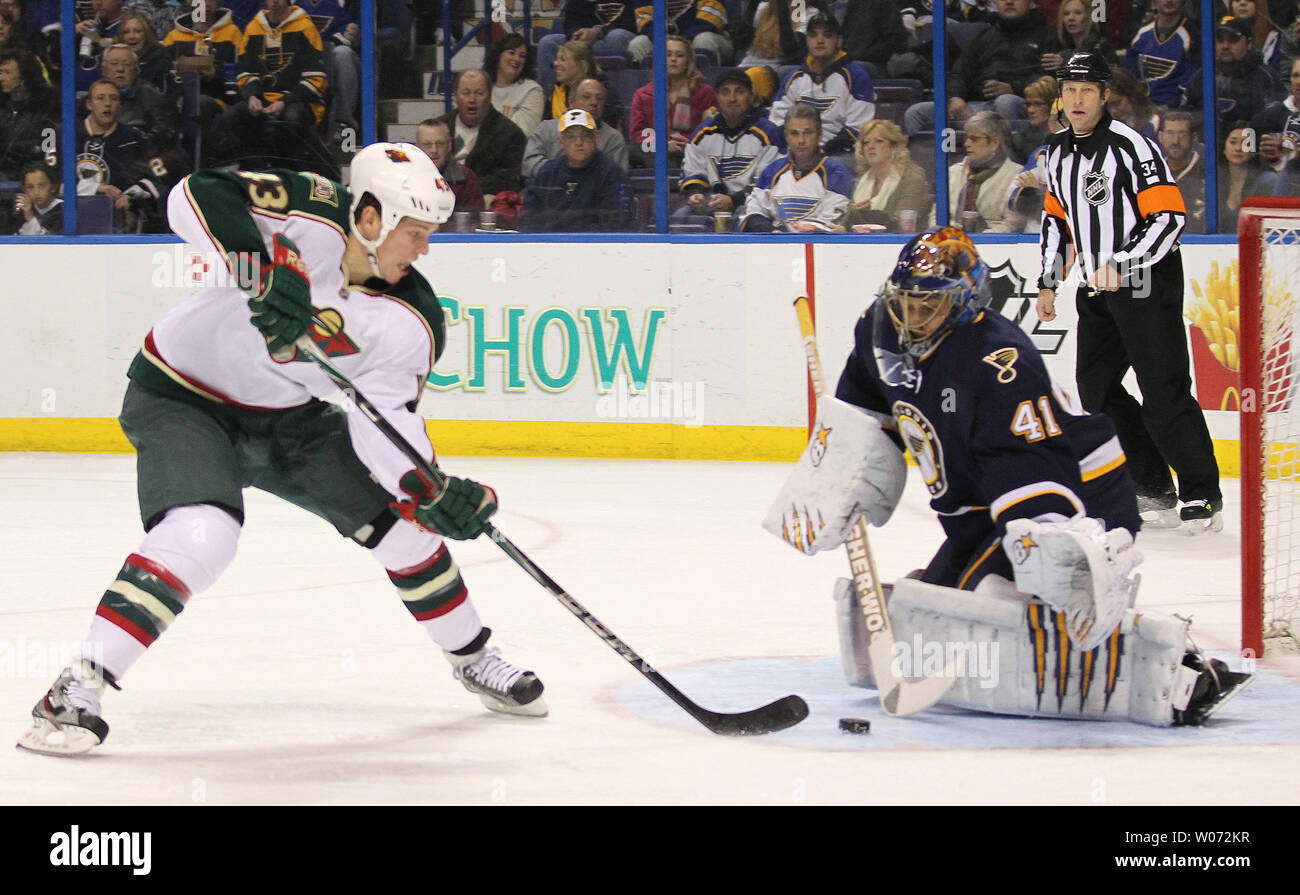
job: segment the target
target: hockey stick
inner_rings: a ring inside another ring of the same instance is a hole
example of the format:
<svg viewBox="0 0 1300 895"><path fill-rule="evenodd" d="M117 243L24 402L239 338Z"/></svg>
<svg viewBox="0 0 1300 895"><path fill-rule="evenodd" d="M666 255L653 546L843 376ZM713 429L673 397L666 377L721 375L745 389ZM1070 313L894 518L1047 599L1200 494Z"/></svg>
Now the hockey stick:
<svg viewBox="0 0 1300 895"><path fill-rule="evenodd" d="M902 716L925 710L939 700L955 682L951 667L946 669L943 675L912 682L907 681L894 674L894 636L873 554L869 545L866 517L858 516L846 545L856 591L868 634L868 651L883 710L889 715ZM815 330L807 297L801 296L794 303L799 323L807 366L817 395L826 394L826 384L817 344Z"/></svg>
<svg viewBox="0 0 1300 895"><path fill-rule="evenodd" d="M489 523L484 532L514 561L639 672L680 707L712 732L723 735L758 735L782 730L801 722L810 713L807 704L798 695L790 695L754 710L738 713L710 712L687 697L563 589L496 528ZM303 336L296 344L344 394L414 465L426 479L440 489L445 485L445 476L428 462L382 415L329 360L309 336Z"/></svg>

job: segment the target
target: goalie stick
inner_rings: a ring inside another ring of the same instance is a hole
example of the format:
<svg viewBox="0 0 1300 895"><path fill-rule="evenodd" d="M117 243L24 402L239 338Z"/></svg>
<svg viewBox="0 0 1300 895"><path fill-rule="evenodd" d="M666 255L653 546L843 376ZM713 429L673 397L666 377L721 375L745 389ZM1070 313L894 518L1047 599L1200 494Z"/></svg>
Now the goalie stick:
<svg viewBox="0 0 1300 895"><path fill-rule="evenodd" d="M807 717L809 710L805 701L797 695L790 695L753 710L737 713L716 712L705 709L687 697L563 589L496 528L489 522L484 533L531 577L545 588L566 608L675 703L713 733L724 735L757 735L779 731L795 725ZM308 356L343 393L416 467L425 478L441 490L446 478L410 444L329 360L307 334L296 342L298 349Z"/></svg>
<svg viewBox="0 0 1300 895"><path fill-rule="evenodd" d="M855 588L863 615L868 637L868 651L882 706L887 715L903 716L924 710L939 700L956 681L950 666L941 676L910 682L894 674L894 637L873 554L870 547L865 517L859 516L853 526L846 545ZM815 393L819 396L827 392L808 297L802 296L794 301L807 365Z"/></svg>

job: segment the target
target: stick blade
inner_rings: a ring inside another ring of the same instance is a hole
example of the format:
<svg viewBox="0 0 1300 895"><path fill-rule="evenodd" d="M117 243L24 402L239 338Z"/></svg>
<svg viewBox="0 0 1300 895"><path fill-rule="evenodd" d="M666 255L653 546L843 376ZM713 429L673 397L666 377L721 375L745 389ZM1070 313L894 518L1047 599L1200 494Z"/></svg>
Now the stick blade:
<svg viewBox="0 0 1300 895"><path fill-rule="evenodd" d="M711 731L720 735L734 736L767 734L786 729L798 724L808 716L809 709L805 701L797 695L790 695L762 707L744 713L719 713L702 711L694 716Z"/></svg>
<svg viewBox="0 0 1300 895"><path fill-rule="evenodd" d="M951 675L946 677L936 677L914 682L901 681L887 692L881 692L881 704L886 714L893 716L904 716L925 710L940 700L955 683L955 676Z"/></svg>

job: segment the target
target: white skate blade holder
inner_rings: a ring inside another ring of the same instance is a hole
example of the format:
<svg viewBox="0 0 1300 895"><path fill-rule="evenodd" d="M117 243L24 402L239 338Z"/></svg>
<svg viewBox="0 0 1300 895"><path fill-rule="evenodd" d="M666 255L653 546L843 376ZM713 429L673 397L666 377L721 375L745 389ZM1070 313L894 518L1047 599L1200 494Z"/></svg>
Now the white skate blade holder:
<svg viewBox="0 0 1300 895"><path fill-rule="evenodd" d="M485 707L494 712L510 716L534 718L547 717L548 709L544 696L540 696L531 702L522 705L518 705L506 702L490 694L481 692L477 694Z"/></svg>
<svg viewBox="0 0 1300 895"><path fill-rule="evenodd" d="M42 754L58 756L73 756L85 754L101 743L99 736L87 729L69 725L60 726L46 719L33 719L30 727L22 735L16 744L17 748Z"/></svg>
<svg viewBox="0 0 1300 895"><path fill-rule="evenodd" d="M1171 530L1181 528L1183 524L1177 508L1160 509L1162 510L1150 510L1140 513L1144 529L1167 529Z"/></svg>
<svg viewBox="0 0 1300 895"><path fill-rule="evenodd" d="M1219 532L1223 530L1224 524L1221 512L1217 512L1207 519L1196 519L1181 521L1181 530L1190 536L1195 536L1209 532Z"/></svg>

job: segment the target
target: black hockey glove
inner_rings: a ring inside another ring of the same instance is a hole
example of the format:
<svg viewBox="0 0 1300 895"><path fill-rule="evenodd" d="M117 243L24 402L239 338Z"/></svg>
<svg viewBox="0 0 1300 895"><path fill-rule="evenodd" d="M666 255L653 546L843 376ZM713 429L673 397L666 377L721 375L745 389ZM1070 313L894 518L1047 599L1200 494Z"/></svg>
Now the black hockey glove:
<svg viewBox="0 0 1300 895"><path fill-rule="evenodd" d="M261 267L259 273L259 292L248 301L252 314L251 321L267 342L268 351L278 359L291 352L295 341L307 332L312 322L312 311L309 273L294 243L284 235L278 233L273 236L273 256L271 265Z"/></svg>
<svg viewBox="0 0 1300 895"><path fill-rule="evenodd" d="M434 487L414 468L403 475L399 483L402 490L411 495L414 500L392 503L392 508L405 519L427 530L455 540L471 540L483 532L490 518L497 511L497 496L494 490L471 480L447 476L444 491L434 497Z"/></svg>

